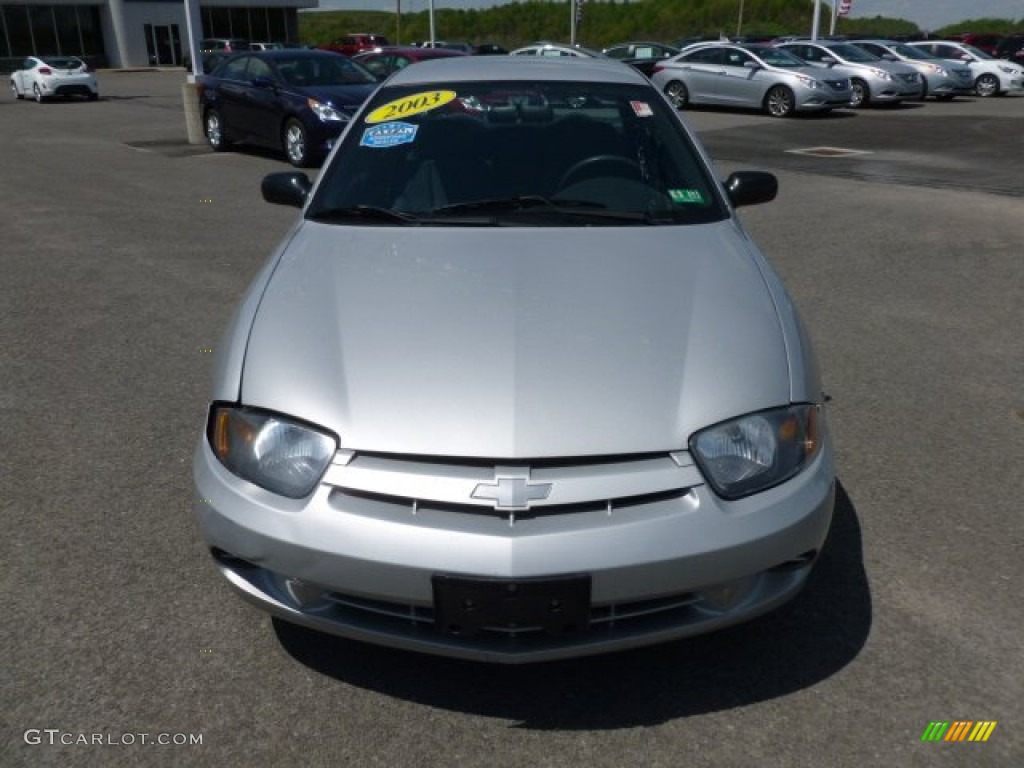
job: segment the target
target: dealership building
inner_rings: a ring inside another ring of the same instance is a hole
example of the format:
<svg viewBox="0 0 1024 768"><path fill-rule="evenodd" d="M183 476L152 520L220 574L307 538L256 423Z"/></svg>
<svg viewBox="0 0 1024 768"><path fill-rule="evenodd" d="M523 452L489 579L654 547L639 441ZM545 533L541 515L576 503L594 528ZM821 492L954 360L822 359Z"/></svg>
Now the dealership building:
<svg viewBox="0 0 1024 768"><path fill-rule="evenodd" d="M18 4L0 1L0 68L8 72L27 56L55 54L80 56L95 67L179 66L188 50L185 0L104 0L92 3L69 0L24 0ZM298 37L298 8L315 8L319 0L275 0L269 5L254 5L244 0L199 0L199 28L196 37L231 37L257 41L296 41Z"/></svg>

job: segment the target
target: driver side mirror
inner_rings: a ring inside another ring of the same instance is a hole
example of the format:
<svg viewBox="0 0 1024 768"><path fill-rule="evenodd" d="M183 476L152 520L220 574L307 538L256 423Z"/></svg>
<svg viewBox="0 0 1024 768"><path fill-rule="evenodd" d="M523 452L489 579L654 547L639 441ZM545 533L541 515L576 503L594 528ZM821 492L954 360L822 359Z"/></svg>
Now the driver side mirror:
<svg viewBox="0 0 1024 768"><path fill-rule="evenodd" d="M269 203L292 206L302 208L305 203L312 188L312 183L306 173L296 172L280 172L270 174L264 177L261 184L261 190L264 200Z"/></svg>
<svg viewBox="0 0 1024 768"><path fill-rule="evenodd" d="M778 189L778 180L774 174L756 171L740 171L732 173L724 183L726 191L730 201L735 208L769 202L775 199Z"/></svg>

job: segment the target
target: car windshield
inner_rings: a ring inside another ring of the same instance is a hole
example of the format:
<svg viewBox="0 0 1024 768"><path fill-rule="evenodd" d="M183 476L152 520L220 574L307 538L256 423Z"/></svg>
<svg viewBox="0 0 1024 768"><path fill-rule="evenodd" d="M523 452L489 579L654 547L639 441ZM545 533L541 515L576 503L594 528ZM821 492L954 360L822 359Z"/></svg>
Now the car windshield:
<svg viewBox="0 0 1024 768"><path fill-rule="evenodd" d="M724 219L728 214L705 165L670 106L648 85L581 82L473 82L382 88L345 135L306 212L306 218L332 223L441 226L604 226L702 223Z"/></svg>
<svg viewBox="0 0 1024 768"><path fill-rule="evenodd" d="M862 63L875 62L880 61L879 57L867 51L852 44L837 44L826 47L837 56L846 61Z"/></svg>
<svg viewBox="0 0 1024 768"><path fill-rule="evenodd" d="M359 65L340 55L325 54L321 56L279 56L274 59L280 73L285 82L293 86L328 86L362 84L373 84L377 82L373 75Z"/></svg>
<svg viewBox="0 0 1024 768"><path fill-rule="evenodd" d="M919 48L904 44L895 44L888 46L896 55L905 57L909 59L922 60L932 60L938 58L932 54Z"/></svg>
<svg viewBox="0 0 1024 768"><path fill-rule="evenodd" d="M784 50L768 46L751 46L746 49L755 55L768 65L775 67L790 68L807 66L806 62Z"/></svg>
<svg viewBox="0 0 1024 768"><path fill-rule="evenodd" d="M961 48L980 60L988 60L995 59L991 55L973 46L965 44Z"/></svg>

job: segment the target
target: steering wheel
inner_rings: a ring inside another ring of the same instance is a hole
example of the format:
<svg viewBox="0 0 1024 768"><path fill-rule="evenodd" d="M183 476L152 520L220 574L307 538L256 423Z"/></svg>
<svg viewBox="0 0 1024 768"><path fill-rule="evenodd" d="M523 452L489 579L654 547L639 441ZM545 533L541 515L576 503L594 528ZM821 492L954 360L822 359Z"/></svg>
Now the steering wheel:
<svg viewBox="0 0 1024 768"><path fill-rule="evenodd" d="M609 175L640 179L642 178L642 168L636 161L620 155L608 154L602 154L585 158L572 165L562 176L556 188L561 189L586 177L601 175Z"/></svg>

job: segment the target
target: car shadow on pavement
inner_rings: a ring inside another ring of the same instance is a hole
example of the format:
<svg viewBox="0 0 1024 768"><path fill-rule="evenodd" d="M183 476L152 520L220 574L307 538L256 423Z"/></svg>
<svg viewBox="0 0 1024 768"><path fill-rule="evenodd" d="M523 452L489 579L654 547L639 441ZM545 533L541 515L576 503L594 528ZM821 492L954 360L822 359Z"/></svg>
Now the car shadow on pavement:
<svg viewBox="0 0 1024 768"><path fill-rule="evenodd" d="M707 635L651 647L602 656L523 666L489 665L404 652L349 641L274 619L274 629L284 650L305 666L349 685L441 709L508 720L511 727L541 730L606 730L653 725L680 718L749 705L807 688L839 672L856 657L868 638L872 616L870 592L863 564L860 526L851 500L840 482L829 540L805 590L789 604L752 622Z"/></svg>

